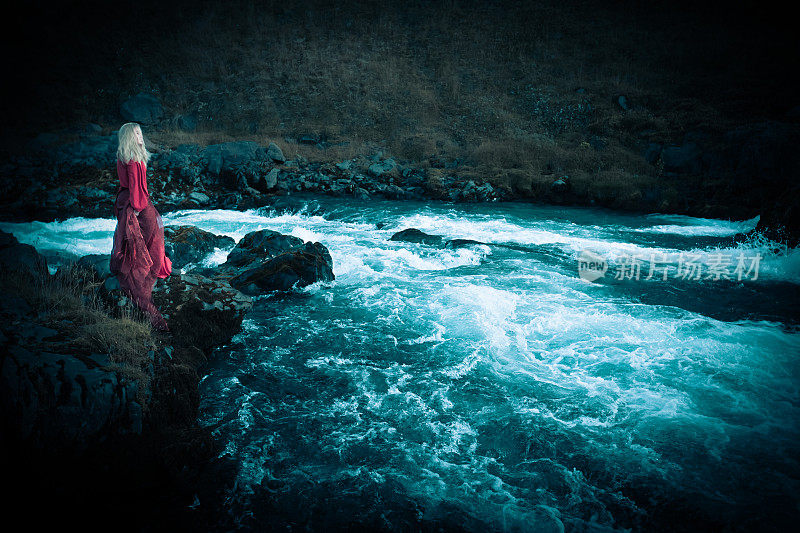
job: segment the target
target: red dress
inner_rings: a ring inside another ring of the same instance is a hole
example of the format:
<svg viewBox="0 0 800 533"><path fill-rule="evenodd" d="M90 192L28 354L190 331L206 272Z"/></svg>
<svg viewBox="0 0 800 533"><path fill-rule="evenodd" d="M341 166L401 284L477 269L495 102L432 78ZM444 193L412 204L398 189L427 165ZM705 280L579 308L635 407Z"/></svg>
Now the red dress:
<svg viewBox="0 0 800 533"><path fill-rule="evenodd" d="M110 262L111 272L117 276L121 287L137 306L150 316L151 322L156 329L168 330L166 322L154 303L152 297L152 290L158 278L165 278L171 274L172 262L165 254L163 222L160 215L150 200L146 180L146 166L143 162L131 161L126 164L118 160L117 169L120 185L114 208L117 223ZM134 211L140 211L138 217Z"/></svg>

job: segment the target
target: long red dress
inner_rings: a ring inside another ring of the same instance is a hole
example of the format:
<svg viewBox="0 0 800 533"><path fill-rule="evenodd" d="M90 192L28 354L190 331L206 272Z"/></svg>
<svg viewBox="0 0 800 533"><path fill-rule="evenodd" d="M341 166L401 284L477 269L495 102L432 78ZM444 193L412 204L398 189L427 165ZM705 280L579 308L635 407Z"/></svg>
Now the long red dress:
<svg viewBox="0 0 800 533"><path fill-rule="evenodd" d="M166 322L153 302L152 291L157 278L167 278L172 272L172 262L165 254L163 222L160 215L152 204L147 188L145 163L135 161L124 163L117 160L117 169L120 185L114 206L114 210L117 221L110 263L111 272L117 276L121 287L137 306L150 316L151 323L157 330L168 330ZM134 211L140 211L138 217Z"/></svg>

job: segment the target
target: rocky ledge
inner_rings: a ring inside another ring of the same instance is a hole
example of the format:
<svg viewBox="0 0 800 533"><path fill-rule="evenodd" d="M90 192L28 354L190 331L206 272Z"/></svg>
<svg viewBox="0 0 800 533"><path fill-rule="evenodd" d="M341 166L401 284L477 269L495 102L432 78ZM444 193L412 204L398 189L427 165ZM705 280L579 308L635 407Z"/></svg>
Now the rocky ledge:
<svg viewBox="0 0 800 533"><path fill-rule="evenodd" d="M154 287L154 299L172 330L166 334L153 332L120 290L118 281L108 271L108 256L86 256L50 275L45 257L7 233L0 232L0 261L2 270L0 387L0 411L2 415L2 454L7 480L19 487L20 506L31 491L52 503L65 520L79 516L84 525L101 527L105 520L129 519L124 529L144 530L152 528L154 519L160 526L183 531L217 519L224 492L235 481L235 473L208 430L197 425L199 399L198 384L211 357L237 334L255 296L273 290L285 290L334 279L330 254L320 243L305 243L300 239L265 230L247 235L231 252L232 259L218 269L196 266L205 250L233 245L233 240L186 226L169 229L166 242L181 266ZM85 508L89 500L96 512L87 515ZM230 280L248 290L249 296L232 285Z"/></svg>

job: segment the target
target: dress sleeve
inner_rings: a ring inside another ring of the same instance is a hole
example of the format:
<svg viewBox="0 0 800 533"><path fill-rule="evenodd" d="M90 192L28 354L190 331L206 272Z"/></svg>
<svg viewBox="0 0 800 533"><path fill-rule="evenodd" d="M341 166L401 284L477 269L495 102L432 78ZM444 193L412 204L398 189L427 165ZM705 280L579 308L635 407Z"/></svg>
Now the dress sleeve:
<svg viewBox="0 0 800 533"><path fill-rule="evenodd" d="M130 202L135 210L140 211L148 205L149 201L149 194L147 189L146 176L146 171L143 165L134 161L127 163L127 170L129 183L130 197Z"/></svg>

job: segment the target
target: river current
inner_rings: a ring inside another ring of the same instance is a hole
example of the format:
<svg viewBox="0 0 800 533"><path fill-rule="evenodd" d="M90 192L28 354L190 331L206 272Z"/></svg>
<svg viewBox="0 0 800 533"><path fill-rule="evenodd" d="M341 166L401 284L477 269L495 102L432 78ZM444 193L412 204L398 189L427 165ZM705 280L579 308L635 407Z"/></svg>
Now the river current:
<svg viewBox="0 0 800 533"><path fill-rule="evenodd" d="M190 210L164 214L164 224L189 225L237 239L264 227L326 245L333 259L334 281L256 298L239 334L213 357L201 386L200 423L211 428L237 466L237 484L226 496L227 527L274 530L331 530L357 523L387 530L550 531L605 531L728 528L759 529L791 523L800 513L800 427L800 253L759 238L736 244L732 235L754 228L757 219L739 222L660 214L636 215L602 209L542 206L516 202L461 204L308 198L290 210ZM55 266L60 253L109 253L115 220L75 218L51 223L0 224L0 228L47 253ZM452 239L472 239L448 247L389 240L406 227ZM590 280L577 259L587 254L604 265L601 276ZM229 250L218 250L203 260L203 267L222 263Z"/></svg>

